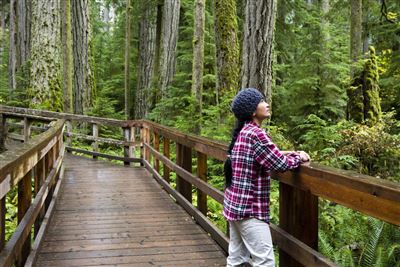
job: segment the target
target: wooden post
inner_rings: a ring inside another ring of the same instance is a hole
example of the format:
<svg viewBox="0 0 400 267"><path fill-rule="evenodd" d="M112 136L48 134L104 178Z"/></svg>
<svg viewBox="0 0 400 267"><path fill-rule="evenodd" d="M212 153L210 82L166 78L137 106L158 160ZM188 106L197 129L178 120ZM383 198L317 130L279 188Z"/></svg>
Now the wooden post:
<svg viewBox="0 0 400 267"><path fill-rule="evenodd" d="M1 252L5 245L5 224L6 206L5 207L6 199L6 194L4 197L0 199L0 252Z"/></svg>
<svg viewBox="0 0 400 267"><path fill-rule="evenodd" d="M29 171L21 180L18 184L18 223L21 222L31 203L32 197L32 188L31 190L32 182L32 171ZM31 238L30 233L27 239L22 246L21 254L17 256L17 262L16 266L24 266L26 260L29 255L30 251L30 246Z"/></svg>
<svg viewBox="0 0 400 267"><path fill-rule="evenodd" d="M124 134L124 140L127 142L131 141L130 140L130 128L123 128ZM126 158L130 157L130 147L129 145L125 145L124 148L124 157ZM130 162L128 161L124 161L124 166L129 166L130 164Z"/></svg>
<svg viewBox="0 0 400 267"><path fill-rule="evenodd" d="M135 157L135 148L134 144L135 140L135 127L131 127L130 130L130 137L129 141L133 143L129 145L129 157Z"/></svg>
<svg viewBox="0 0 400 267"><path fill-rule="evenodd" d="M151 132L149 128L146 128L146 142L150 147L151 145ZM150 150L151 149L147 149L146 155L147 157L146 159L149 164L151 164L152 156Z"/></svg>
<svg viewBox="0 0 400 267"><path fill-rule="evenodd" d="M93 136L95 139L92 143L92 146L93 152L98 152L98 143L96 139L97 138L98 138L98 125L95 123L94 122L92 126L93 132ZM97 156L93 155L93 159L97 159Z"/></svg>
<svg viewBox="0 0 400 267"><path fill-rule="evenodd" d="M159 151L160 143L160 137L158 133L154 132L154 149L157 151ZM154 159L154 168L159 174L159 160L155 158Z"/></svg>
<svg viewBox="0 0 400 267"><path fill-rule="evenodd" d="M206 182L207 182L207 155L200 152L197 152L197 176L202 180ZM197 190L197 206L200 211L201 212L205 215L207 215L207 195L198 189Z"/></svg>
<svg viewBox="0 0 400 267"><path fill-rule="evenodd" d="M170 159L170 140L168 138L164 137L163 140L164 140L163 149L163 155L169 159ZM163 177L169 184L170 180L170 170L166 164L163 164Z"/></svg>
<svg viewBox="0 0 400 267"><path fill-rule="evenodd" d="M31 129L32 121L30 120L26 117L24 119L24 142L26 143L29 139L31 135Z"/></svg>
<svg viewBox="0 0 400 267"><path fill-rule="evenodd" d="M191 148L189 148L185 146L178 143L176 145L176 158L177 164L186 170L190 172L192 172L192 161ZM182 194L186 199L192 203L192 185L179 176L177 176L176 183L176 185L178 192Z"/></svg>
<svg viewBox="0 0 400 267"><path fill-rule="evenodd" d="M67 145L68 147L72 147L72 135L71 137L72 131L72 122L68 120L66 121L67 131ZM67 150L67 152L71 152L69 151Z"/></svg>
<svg viewBox="0 0 400 267"><path fill-rule="evenodd" d="M145 158L145 149L144 145L145 141L145 136L144 132L145 130L143 126L140 129L140 140L141 144L140 149L140 157L143 161ZM141 164L142 166L144 165L142 164Z"/></svg>
<svg viewBox="0 0 400 267"><path fill-rule="evenodd" d="M280 183L279 188L279 226L286 231L312 248L316 250L318 249L318 197L313 195L308 192L294 188L286 184ZM284 267L303 266L283 251L279 250L279 259L280 266Z"/></svg>
<svg viewBox="0 0 400 267"><path fill-rule="evenodd" d="M37 163L35 173L35 195L39 191L45 180L45 157L44 157ZM38 216L34 224L34 234L35 238L38 233L41 223L42 222L45 215L45 207L43 207L40 211Z"/></svg>
<svg viewBox="0 0 400 267"><path fill-rule="evenodd" d="M4 114L0 114L0 152L5 151L5 144L7 135L7 131L6 116Z"/></svg>

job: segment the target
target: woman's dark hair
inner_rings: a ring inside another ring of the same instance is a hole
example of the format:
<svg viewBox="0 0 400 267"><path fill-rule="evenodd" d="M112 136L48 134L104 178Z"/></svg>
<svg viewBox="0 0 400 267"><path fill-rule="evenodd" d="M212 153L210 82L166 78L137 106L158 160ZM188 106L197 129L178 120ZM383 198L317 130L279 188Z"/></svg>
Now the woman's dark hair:
<svg viewBox="0 0 400 267"><path fill-rule="evenodd" d="M225 161L224 165L225 183L225 187L229 187L231 185L232 181L232 167L231 160L230 156L233 149L235 143L240 132L244 126L247 120L237 120L236 126L232 133L232 139L228 149L228 157Z"/></svg>

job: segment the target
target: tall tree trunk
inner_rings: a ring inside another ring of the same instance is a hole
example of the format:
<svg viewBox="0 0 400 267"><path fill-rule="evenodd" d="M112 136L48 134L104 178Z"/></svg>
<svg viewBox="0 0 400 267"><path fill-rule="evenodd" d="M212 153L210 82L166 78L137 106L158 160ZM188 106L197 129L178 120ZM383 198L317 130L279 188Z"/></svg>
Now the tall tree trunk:
<svg viewBox="0 0 400 267"><path fill-rule="evenodd" d="M10 95L14 94L12 93L16 90L17 84L16 86L17 66L17 13L17 0L10 0L10 31L9 29L10 34L9 43L10 41L9 48L9 81Z"/></svg>
<svg viewBox="0 0 400 267"><path fill-rule="evenodd" d="M363 47L362 38L362 0L351 0L350 3L351 10L350 27L350 59L352 63L350 70L352 82L350 86L347 91L348 98L347 109L347 118L353 120L357 122L364 122L364 118L363 89L363 80L360 73L360 70L357 71L356 64L360 58L362 53L362 45Z"/></svg>
<svg viewBox="0 0 400 267"><path fill-rule="evenodd" d="M350 36L350 58L353 63L358 61L360 59L362 52L362 0L351 0L350 3L351 7L351 11ZM354 74L354 68L352 68L352 74Z"/></svg>
<svg viewBox="0 0 400 267"><path fill-rule="evenodd" d="M62 43L63 55L63 100L64 112L73 113L73 104L72 67L73 62L72 49L72 38L71 15L71 0L61 0L61 17L62 21L61 32Z"/></svg>
<svg viewBox="0 0 400 267"><path fill-rule="evenodd" d="M152 79L154 68L154 63L156 39L156 20L157 6L154 0L143 0L141 14L139 29L139 60L138 64L136 96L135 107L135 118L140 119L145 117L148 111L148 97L149 91L152 85Z"/></svg>
<svg viewBox="0 0 400 267"><path fill-rule="evenodd" d="M6 18L7 14L6 9L6 1L4 0L0 0L0 66L4 64L3 61L5 47L5 43L6 37L5 39L6 33Z"/></svg>
<svg viewBox="0 0 400 267"><path fill-rule="evenodd" d="M275 1L260 1L246 0L246 18L244 28L244 32L242 54L241 82L242 88L248 87L252 87L257 89L264 93L268 102L271 102L272 90L271 92L272 78L272 65L273 55L272 55L274 31L275 15Z"/></svg>
<svg viewBox="0 0 400 267"><path fill-rule="evenodd" d="M15 91L18 87L24 91L29 87L29 66L26 66L29 58L30 52L31 17L31 1L25 0L18 0L20 1L10 0L10 46L9 63L10 85L10 90Z"/></svg>
<svg viewBox="0 0 400 267"><path fill-rule="evenodd" d="M201 128L200 123L202 108L202 102L203 80L204 58L204 38L205 16L205 0L196 0L195 3L194 26L193 45L193 50L192 83L192 95L196 98L195 109L195 122L194 131L196 134L200 134Z"/></svg>
<svg viewBox="0 0 400 267"><path fill-rule="evenodd" d="M178 37L178 31L180 12L180 0L165 0L164 3L162 15L162 24L160 46L160 63L158 79L158 90L160 90L162 98L165 98L167 86L169 86L173 79L175 73L176 53Z"/></svg>
<svg viewBox="0 0 400 267"><path fill-rule="evenodd" d="M30 70L31 83L29 93L32 100L30 104L33 108L39 107L57 111L62 111L62 100L61 75L62 71L61 64L60 15L60 8L59 1L55 0L50 1L46 0L32 0L32 22L31 55L31 72Z"/></svg>
<svg viewBox="0 0 400 267"><path fill-rule="evenodd" d="M94 99L95 89L95 85L93 67L92 42L91 29L89 15L89 0L72 0L72 20L73 44L74 83L73 81L74 86L73 90L74 94L74 113L79 114L84 114L91 105Z"/></svg>
<svg viewBox="0 0 400 267"><path fill-rule="evenodd" d="M217 64L217 71L218 81L217 85L219 94L221 96L228 93L237 91L239 83L239 47L237 33L238 29L236 7L236 0L223 0L219 1L215 1L215 24L216 42Z"/></svg>
<svg viewBox="0 0 400 267"><path fill-rule="evenodd" d="M130 19L131 7L130 0L126 0L126 12L125 17L126 15L125 28L125 75L124 79L125 95L125 115L126 119L130 119L131 118L130 113L130 108L132 100L131 99L130 77L130 46L131 26Z"/></svg>

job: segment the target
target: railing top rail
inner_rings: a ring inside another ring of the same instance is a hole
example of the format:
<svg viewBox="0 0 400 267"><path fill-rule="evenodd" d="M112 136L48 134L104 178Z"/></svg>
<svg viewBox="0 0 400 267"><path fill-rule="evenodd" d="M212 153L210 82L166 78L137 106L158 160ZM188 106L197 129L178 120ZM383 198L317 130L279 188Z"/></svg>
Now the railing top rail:
<svg viewBox="0 0 400 267"><path fill-rule="evenodd" d="M115 126L123 126L125 122L124 120L111 119L91 116L81 115L66 113L56 112L41 110L23 108L0 105L0 114L4 114L10 117L30 117L34 119L46 118L53 119L61 119L73 121L93 123L101 124L105 124Z"/></svg>
<svg viewBox="0 0 400 267"><path fill-rule="evenodd" d="M45 153L47 147L51 144L51 140L58 136L62 132L65 120L61 119L56 121L54 125L45 132L40 134L27 142L22 144L15 149L14 150L10 150L0 154L0 184L6 179L10 178L10 184L14 185L15 183L12 178L10 174L12 170L20 166L21 162L25 162L27 160L34 159L31 157L41 157L43 153ZM16 172L14 172L12 176L16 176Z"/></svg>

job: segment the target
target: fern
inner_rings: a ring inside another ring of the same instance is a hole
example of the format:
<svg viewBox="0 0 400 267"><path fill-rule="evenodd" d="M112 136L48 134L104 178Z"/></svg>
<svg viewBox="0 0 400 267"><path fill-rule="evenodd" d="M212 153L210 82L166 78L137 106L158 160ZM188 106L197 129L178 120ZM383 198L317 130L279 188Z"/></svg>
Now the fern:
<svg viewBox="0 0 400 267"><path fill-rule="evenodd" d="M369 222L372 227L370 234L371 235L369 240L362 252L360 257L358 266L362 267L366 267L373 266L375 261L377 260L376 255L376 254L378 247L378 243L382 233L382 231L384 227L384 223L375 219L370 218Z"/></svg>

